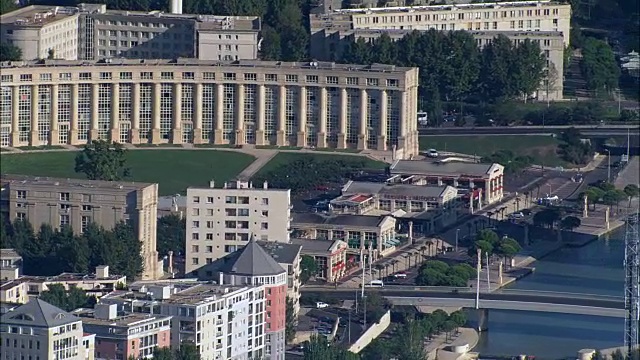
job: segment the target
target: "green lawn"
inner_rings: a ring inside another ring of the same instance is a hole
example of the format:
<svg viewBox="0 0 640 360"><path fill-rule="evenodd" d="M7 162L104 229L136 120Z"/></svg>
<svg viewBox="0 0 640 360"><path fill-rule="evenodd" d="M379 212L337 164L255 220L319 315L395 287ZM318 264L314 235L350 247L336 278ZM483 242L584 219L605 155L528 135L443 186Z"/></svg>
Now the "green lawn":
<svg viewBox="0 0 640 360"><path fill-rule="evenodd" d="M236 152L222 151L172 150L136 150L127 152L127 164L131 168L132 180L144 182L158 182L160 195L169 195L177 193L184 193L187 186L206 186L211 179L219 183L229 180L238 174L254 160L252 156ZM73 178L83 178L83 174L74 173L74 160L77 152L49 152L47 153L36 153L3 155L0 162L2 173L8 173Z"/></svg>
<svg viewBox="0 0 640 360"><path fill-rule="evenodd" d="M322 154L297 153L287 152L280 152L264 166L260 170L256 175L263 174L272 170L283 164L289 163L304 158L313 157L316 161L337 160L343 160L347 161L352 160L365 160L368 168L384 169L387 165L386 163L373 160L367 157L344 155Z"/></svg>
<svg viewBox="0 0 640 360"><path fill-rule="evenodd" d="M433 148L440 151L448 151L462 153L472 155L476 155L480 157L489 155L499 150L510 150L517 155L529 155L534 157L535 163L547 166L566 166L566 162L559 158L557 154L557 149L560 142L556 138L549 136L521 136L507 135L505 136L421 136L419 140L421 150L425 150Z"/></svg>

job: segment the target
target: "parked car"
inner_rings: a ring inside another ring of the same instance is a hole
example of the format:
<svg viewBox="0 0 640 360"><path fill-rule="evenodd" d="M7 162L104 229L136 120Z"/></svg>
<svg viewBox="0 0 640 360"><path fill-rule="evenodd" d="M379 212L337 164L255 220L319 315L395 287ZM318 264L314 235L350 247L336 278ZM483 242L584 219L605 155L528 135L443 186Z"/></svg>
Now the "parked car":
<svg viewBox="0 0 640 360"><path fill-rule="evenodd" d="M426 156L430 158L437 158L439 155L437 151L438 150L432 149L428 149L430 150L427 150Z"/></svg>
<svg viewBox="0 0 640 360"><path fill-rule="evenodd" d="M509 219L514 219L512 220L521 219L525 217L525 215L521 212L516 212L518 213L513 213L509 215Z"/></svg>
<svg viewBox="0 0 640 360"><path fill-rule="evenodd" d="M393 275L395 276L393 277L398 278L406 278L407 276L406 272L399 272Z"/></svg>
<svg viewBox="0 0 640 360"><path fill-rule="evenodd" d="M322 302L317 302L316 304L316 308L321 309L330 307L329 306L329 304Z"/></svg>

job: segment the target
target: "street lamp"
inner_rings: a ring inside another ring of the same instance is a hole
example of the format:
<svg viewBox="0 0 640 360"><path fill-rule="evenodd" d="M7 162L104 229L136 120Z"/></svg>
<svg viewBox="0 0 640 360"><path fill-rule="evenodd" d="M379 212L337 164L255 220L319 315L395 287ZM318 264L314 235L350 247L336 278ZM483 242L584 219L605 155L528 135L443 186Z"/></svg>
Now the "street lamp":
<svg viewBox="0 0 640 360"><path fill-rule="evenodd" d="M610 149L605 149L606 152L607 150L608 156L608 163L607 182L610 183L611 181L611 158Z"/></svg>
<svg viewBox="0 0 640 360"><path fill-rule="evenodd" d="M460 228L456 229L455 246L455 250L457 254L458 251L458 245L459 235L460 229L458 229Z"/></svg>

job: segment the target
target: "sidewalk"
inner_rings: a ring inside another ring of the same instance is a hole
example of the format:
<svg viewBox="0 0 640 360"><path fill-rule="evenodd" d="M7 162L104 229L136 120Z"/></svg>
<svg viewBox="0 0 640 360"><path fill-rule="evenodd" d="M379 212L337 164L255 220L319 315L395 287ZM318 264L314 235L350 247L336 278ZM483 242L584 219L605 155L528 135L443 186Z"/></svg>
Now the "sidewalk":
<svg viewBox="0 0 640 360"><path fill-rule="evenodd" d="M425 351L427 354L427 360L449 360L460 359L467 354L457 354L444 349L453 346L468 345L471 350L478 344L479 339L479 335L477 331L471 328L459 328L459 333L455 335L448 342L446 339L446 334L441 334L425 344Z"/></svg>

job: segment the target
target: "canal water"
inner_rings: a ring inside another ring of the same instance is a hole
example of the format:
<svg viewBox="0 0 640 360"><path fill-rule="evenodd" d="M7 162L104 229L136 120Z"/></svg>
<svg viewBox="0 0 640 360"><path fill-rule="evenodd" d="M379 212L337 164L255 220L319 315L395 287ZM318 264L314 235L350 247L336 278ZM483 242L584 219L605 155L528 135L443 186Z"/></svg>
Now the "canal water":
<svg viewBox="0 0 640 360"><path fill-rule="evenodd" d="M491 310L489 316L488 331L482 334L478 345L474 350L481 354L511 356L520 354L533 355L538 359L548 359L575 358L578 350L585 348L603 349L623 345L624 319L577 315L512 311L497 311ZM535 263L536 272L518 281L508 288L517 289L622 296L624 292L624 273L623 269L624 247L624 228L604 238L579 248L564 248Z"/></svg>

